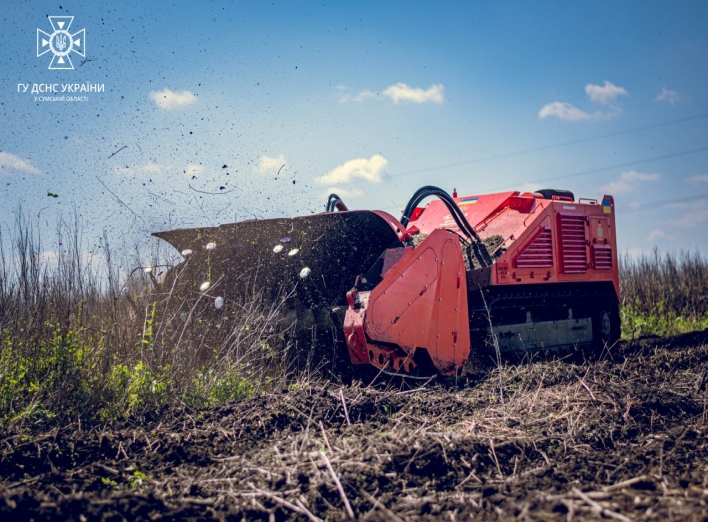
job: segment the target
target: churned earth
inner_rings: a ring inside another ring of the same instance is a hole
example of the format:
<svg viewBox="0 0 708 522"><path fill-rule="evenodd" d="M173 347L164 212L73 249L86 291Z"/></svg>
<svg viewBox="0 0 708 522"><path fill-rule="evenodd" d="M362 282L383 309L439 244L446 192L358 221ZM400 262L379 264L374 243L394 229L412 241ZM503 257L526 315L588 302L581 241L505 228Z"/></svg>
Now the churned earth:
<svg viewBox="0 0 708 522"><path fill-rule="evenodd" d="M491 369L476 383L463 388L437 386L433 381L411 390L394 384L344 387L330 382L299 382L286 390L206 410L168 409L147 419L112 426L72 424L41 433L5 433L0 436L0 517L5 520L311 520L458 520L479 519L522 520L708 520L708 331L666 339L652 338L620 343L594 361L570 360L537 361Z"/></svg>

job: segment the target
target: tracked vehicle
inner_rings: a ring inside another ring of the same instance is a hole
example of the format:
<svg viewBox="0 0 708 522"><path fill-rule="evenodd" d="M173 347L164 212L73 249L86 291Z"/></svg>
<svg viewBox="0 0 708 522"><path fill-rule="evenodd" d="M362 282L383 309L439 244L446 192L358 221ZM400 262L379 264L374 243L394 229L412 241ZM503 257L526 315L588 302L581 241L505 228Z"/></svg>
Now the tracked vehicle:
<svg viewBox="0 0 708 522"><path fill-rule="evenodd" d="M200 312L218 328L228 328L229 312L250 298L268 305L279 301L278 320L291 325L290 334L301 355L339 374L359 367L411 377L454 376L473 370L481 359L490 355L605 347L620 338L619 284L613 197L577 200L570 191L544 190L533 193L513 191L460 197L435 187L423 187L411 198L400 220L383 211L349 211L340 198L331 194L325 213L302 217L244 221L209 228L175 230L153 234L180 250L186 260L167 272L156 294L173 305L172 317L194 311L196 302L217 303ZM436 198L423 207L420 203L432 196Z"/></svg>

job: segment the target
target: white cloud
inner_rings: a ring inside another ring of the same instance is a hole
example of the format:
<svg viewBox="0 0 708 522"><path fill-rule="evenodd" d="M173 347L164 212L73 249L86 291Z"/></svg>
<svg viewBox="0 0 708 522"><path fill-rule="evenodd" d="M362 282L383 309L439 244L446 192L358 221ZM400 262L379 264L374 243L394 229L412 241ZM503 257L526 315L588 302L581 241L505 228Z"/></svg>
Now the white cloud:
<svg viewBox="0 0 708 522"><path fill-rule="evenodd" d="M689 204L683 203L680 207L687 211L684 216L678 219L671 220L671 223L676 226L686 229L694 228L698 225L708 221L708 199L702 199Z"/></svg>
<svg viewBox="0 0 708 522"><path fill-rule="evenodd" d="M419 88L413 88L404 83L400 83L387 87L382 94L388 97L396 104L402 101L412 102L417 104L430 103L442 104L444 101L444 87L442 84L432 85L426 90Z"/></svg>
<svg viewBox="0 0 708 522"><path fill-rule="evenodd" d="M622 113L621 105L614 100L620 96L626 96L630 94L623 88L615 85L606 80L604 86L589 84L585 85L585 91L591 101L605 106L609 104L610 106L606 112L597 111L599 112L589 113L584 111L567 102L556 101L547 104L539 111L538 116L540 120L550 116L554 116L566 121L582 121L592 119L606 119L614 117Z"/></svg>
<svg viewBox="0 0 708 522"><path fill-rule="evenodd" d="M388 162L385 158L380 155L376 154L369 159L363 158L352 159L336 167L328 173L313 180L317 183L331 185L343 183L347 183L355 179L360 179L375 183L380 182L386 173Z"/></svg>
<svg viewBox="0 0 708 522"><path fill-rule="evenodd" d="M522 193L527 192L531 192L532 193L537 191L538 190L543 188L543 185L535 183L526 183L522 185L521 185L517 190Z"/></svg>
<svg viewBox="0 0 708 522"><path fill-rule="evenodd" d="M118 166L114 169L117 174L126 175L155 175L163 173L168 167L165 165L154 163L146 163L148 164L129 167L131 166Z"/></svg>
<svg viewBox="0 0 708 522"><path fill-rule="evenodd" d="M628 96L629 94L624 88L617 86L606 80L605 79L604 86L589 84L585 86L585 92L590 97L591 101L605 105L612 101L619 96Z"/></svg>
<svg viewBox="0 0 708 522"><path fill-rule="evenodd" d="M648 235L646 239L648 242L662 240L674 241L675 237L669 235L661 229L653 229Z"/></svg>
<svg viewBox="0 0 708 522"><path fill-rule="evenodd" d="M364 90L359 93L355 96L347 95L343 95L340 99L340 103L355 102L360 102L364 101L368 99L381 99L379 95L373 91L368 90Z"/></svg>
<svg viewBox="0 0 708 522"><path fill-rule="evenodd" d="M708 220L708 209L703 209L705 210L696 211L688 213L681 218L676 220L672 220L672 223L683 228L689 229L694 227Z"/></svg>
<svg viewBox="0 0 708 522"><path fill-rule="evenodd" d="M38 260L42 266L51 269L56 269L60 260L70 263L73 267L76 254L72 252L59 252L55 250L46 250L39 253ZM83 266L100 266L106 263L106 259L103 253L85 250L77 252Z"/></svg>
<svg viewBox="0 0 708 522"><path fill-rule="evenodd" d="M340 187L329 187L322 193L322 197L325 198L332 194L337 194L341 198L358 197L364 195L363 191L359 189L347 189Z"/></svg>
<svg viewBox="0 0 708 522"><path fill-rule="evenodd" d="M196 100L196 96L191 92L186 90L182 91L172 91L166 87L163 91L151 91L149 94L150 99L154 101L158 107L167 110L177 107L193 104Z"/></svg>
<svg viewBox="0 0 708 522"><path fill-rule="evenodd" d="M631 192L638 188L641 182L658 180L661 176L659 174L651 173L642 173L632 170L621 174L618 180L610 183L600 188L604 193L613 195L624 194Z"/></svg>
<svg viewBox="0 0 708 522"><path fill-rule="evenodd" d="M655 102L666 102L673 106L679 103L683 104L690 100L690 98L681 94L676 91L664 88L662 90L653 100Z"/></svg>
<svg viewBox="0 0 708 522"><path fill-rule="evenodd" d="M277 157L270 157L263 155L258 159L258 164L253 166L253 170L264 174L269 173L276 174L283 166L288 164L283 154L281 154Z"/></svg>
<svg viewBox="0 0 708 522"><path fill-rule="evenodd" d="M40 172L37 168L33 166L29 160L24 160L13 154L6 152L0 152L0 173L6 173L10 171L20 171L32 174L39 174Z"/></svg>
<svg viewBox="0 0 708 522"><path fill-rule="evenodd" d="M355 102L362 102L370 99L383 100L385 97L391 100L396 104L403 102L408 102L418 104L430 103L441 104L445 101L444 94L444 84L433 84L426 90L419 88L413 88L404 83L400 82L384 89L380 94L371 90L364 90L353 96L346 94L340 98L340 103Z"/></svg>
<svg viewBox="0 0 708 522"><path fill-rule="evenodd" d="M184 172L187 176L198 176L204 173L205 169L204 165L190 163L185 167Z"/></svg>
<svg viewBox="0 0 708 522"><path fill-rule="evenodd" d="M580 121L590 119L591 115L577 108L569 103L556 101L546 105L539 111L538 115L540 119L543 119L550 116L554 116L566 121Z"/></svg>
<svg viewBox="0 0 708 522"><path fill-rule="evenodd" d="M699 184L700 183L708 183L708 173L705 174L697 175L691 177L690 180L693 183Z"/></svg>
<svg viewBox="0 0 708 522"><path fill-rule="evenodd" d="M638 259L650 256L652 252L645 250L641 248L631 248L621 252L621 257L623 258L627 257L631 259Z"/></svg>
<svg viewBox="0 0 708 522"><path fill-rule="evenodd" d="M113 169L115 173L121 175L144 176L158 176L172 173L173 174L177 173L180 169L169 163L163 164L153 162L140 165L134 165L118 166ZM182 173L189 177L202 175L207 170L204 165L193 163L188 163L181 169Z"/></svg>

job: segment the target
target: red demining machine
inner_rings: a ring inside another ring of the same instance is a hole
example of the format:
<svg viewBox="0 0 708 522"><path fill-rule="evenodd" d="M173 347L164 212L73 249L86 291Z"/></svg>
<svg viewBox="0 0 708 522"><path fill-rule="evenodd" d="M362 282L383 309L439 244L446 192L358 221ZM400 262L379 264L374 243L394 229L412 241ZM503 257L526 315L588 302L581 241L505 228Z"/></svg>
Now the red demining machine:
<svg viewBox="0 0 708 522"><path fill-rule="evenodd" d="M173 230L154 234L181 251L185 261L165 272L156 290L160 303L172 302L170 316L208 322L212 330L228 332L239 309L252 302L272 309L277 302L277 325L288 326L285 338L299 359L341 376L365 369L408 377L457 376L474 370L483 358L533 352L562 352L575 349L595 350L615 342L620 336L618 267L613 197L575 200L573 193L561 190L515 191L461 197L430 186L419 189L408 203L400 220L383 211L350 211L334 193L330 196L325 213L302 217L244 221L210 228ZM422 207L423 199L437 197Z"/></svg>

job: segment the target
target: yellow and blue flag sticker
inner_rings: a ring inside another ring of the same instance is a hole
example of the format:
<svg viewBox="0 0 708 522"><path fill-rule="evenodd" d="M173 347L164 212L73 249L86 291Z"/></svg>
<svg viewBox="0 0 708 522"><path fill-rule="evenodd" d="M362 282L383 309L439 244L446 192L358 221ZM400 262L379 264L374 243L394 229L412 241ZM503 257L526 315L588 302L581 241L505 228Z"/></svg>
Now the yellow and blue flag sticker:
<svg viewBox="0 0 708 522"><path fill-rule="evenodd" d="M612 203L610 199L603 199L602 204L604 213L609 214L607 213L612 213Z"/></svg>

